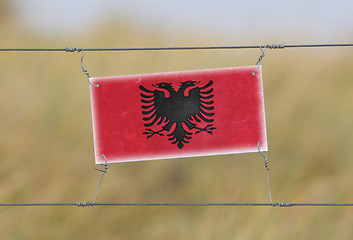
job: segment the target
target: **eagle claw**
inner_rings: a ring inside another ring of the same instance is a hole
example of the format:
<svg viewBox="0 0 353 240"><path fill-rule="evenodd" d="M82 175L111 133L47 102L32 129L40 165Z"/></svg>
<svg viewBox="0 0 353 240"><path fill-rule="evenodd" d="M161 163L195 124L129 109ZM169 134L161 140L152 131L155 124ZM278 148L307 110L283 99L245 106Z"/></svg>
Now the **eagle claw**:
<svg viewBox="0 0 353 240"><path fill-rule="evenodd" d="M196 127L194 128L199 130L194 133L197 134L202 132L206 132L212 135L213 135L212 129L213 130L217 129L212 125L214 124L208 124L207 126L203 128Z"/></svg>
<svg viewBox="0 0 353 240"><path fill-rule="evenodd" d="M142 133L146 135L147 135L147 139L148 139L155 135L164 136L164 134L160 133L165 130L162 129L158 131L155 131L149 128L148 129L144 129L147 131Z"/></svg>

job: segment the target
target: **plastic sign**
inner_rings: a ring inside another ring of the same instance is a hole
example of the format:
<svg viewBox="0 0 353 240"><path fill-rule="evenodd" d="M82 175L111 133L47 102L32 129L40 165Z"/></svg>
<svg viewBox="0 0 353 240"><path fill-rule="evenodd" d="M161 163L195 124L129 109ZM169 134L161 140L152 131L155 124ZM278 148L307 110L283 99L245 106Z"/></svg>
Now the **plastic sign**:
<svg viewBox="0 0 353 240"><path fill-rule="evenodd" d="M91 78L92 84L99 84L99 87L90 86L94 141L96 164L105 162L101 155L105 155L109 163L199 156L253 152L258 151L256 143L261 142L260 151L267 151L267 145L263 89L261 67L255 75L251 74L256 70L256 66L205 70L203 70L109 77Z"/></svg>

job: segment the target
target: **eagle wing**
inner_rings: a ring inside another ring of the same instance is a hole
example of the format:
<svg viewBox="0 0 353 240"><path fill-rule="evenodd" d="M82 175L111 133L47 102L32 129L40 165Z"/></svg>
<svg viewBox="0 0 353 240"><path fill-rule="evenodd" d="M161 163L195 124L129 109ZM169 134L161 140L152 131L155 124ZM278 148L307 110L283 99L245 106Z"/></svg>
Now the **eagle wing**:
<svg viewBox="0 0 353 240"><path fill-rule="evenodd" d="M149 122L143 125L145 125L145 127L150 127L157 122L158 125L165 121L170 121L170 117L167 110L168 106L168 100L165 96L164 92L157 90L151 90L147 89L141 85L138 87L144 92L140 93L141 98L142 96L141 102L143 103L142 107L143 111L142 112L145 116L142 120Z"/></svg>
<svg viewBox="0 0 353 240"><path fill-rule="evenodd" d="M191 105L186 108L186 112L185 113L189 121L196 120L197 122L201 122L201 120L202 120L208 123L215 121L211 118L211 117L215 114L211 111L214 110L213 103L214 103L213 99L214 95L212 94L213 92L213 87L212 89L213 82L211 79L207 84L201 87L197 87L189 91L189 97Z"/></svg>

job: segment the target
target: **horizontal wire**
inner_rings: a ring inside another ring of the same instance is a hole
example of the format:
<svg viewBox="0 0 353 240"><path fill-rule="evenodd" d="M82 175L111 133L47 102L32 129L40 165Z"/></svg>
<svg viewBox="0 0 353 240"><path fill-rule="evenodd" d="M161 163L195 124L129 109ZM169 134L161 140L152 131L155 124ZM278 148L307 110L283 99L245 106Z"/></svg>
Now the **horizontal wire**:
<svg viewBox="0 0 353 240"><path fill-rule="evenodd" d="M0 206L77 206L77 203L2 203L4 204L0 204Z"/></svg>
<svg viewBox="0 0 353 240"><path fill-rule="evenodd" d="M178 50L211 50L234 49L249 49L266 48L273 49L296 48L305 48L328 47L352 47L353 43L343 44L338 44L303 44L289 45L283 44L261 45L237 46L213 46L179 47L148 47L144 48L140 47L134 48L66 48L7 48L0 48L0 51L9 52L16 51L20 52L24 51L33 52L50 52L48 51L59 52L61 51L66 52L81 52L82 50L87 51L160 51L167 50L165 51Z"/></svg>
<svg viewBox="0 0 353 240"><path fill-rule="evenodd" d="M275 206L282 207L346 207L350 206L353 207L353 203L294 203L290 202L276 203L220 203L100 203L80 202L75 203L4 203L0 204L0 207L26 207L33 206L31 207L42 206L77 206L81 207L94 206L202 206L245 206L252 206L277 207Z"/></svg>

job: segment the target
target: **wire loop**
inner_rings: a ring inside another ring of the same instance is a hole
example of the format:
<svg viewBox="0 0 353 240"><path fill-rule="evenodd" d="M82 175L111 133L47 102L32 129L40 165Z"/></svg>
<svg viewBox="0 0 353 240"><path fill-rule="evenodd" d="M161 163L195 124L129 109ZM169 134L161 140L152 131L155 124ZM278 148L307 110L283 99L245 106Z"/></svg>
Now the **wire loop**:
<svg viewBox="0 0 353 240"><path fill-rule="evenodd" d="M256 71L255 71L251 74L255 75L256 75L256 74L258 71L260 67L260 63L265 55L265 52L266 48L270 45L265 45L264 50L260 45L261 54L258 60L255 65L257 65L257 67Z"/></svg>
<svg viewBox="0 0 353 240"><path fill-rule="evenodd" d="M258 60L255 65L257 65L257 69L251 74L255 75L258 71L260 67L260 63L264 57L265 55L265 51L267 48L270 49L284 49L286 47L285 43L281 44L274 44L270 45L260 46L259 47L261 51L261 54Z"/></svg>

